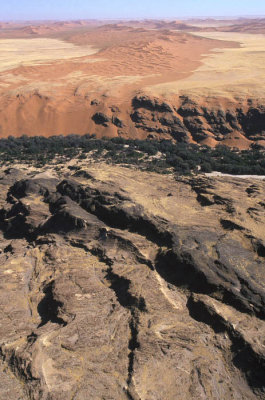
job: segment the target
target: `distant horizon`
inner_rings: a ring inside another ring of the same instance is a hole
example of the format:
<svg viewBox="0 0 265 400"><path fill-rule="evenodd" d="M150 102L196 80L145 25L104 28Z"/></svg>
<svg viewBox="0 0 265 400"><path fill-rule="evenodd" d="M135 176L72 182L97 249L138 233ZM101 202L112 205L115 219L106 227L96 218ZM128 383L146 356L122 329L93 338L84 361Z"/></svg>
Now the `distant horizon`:
<svg viewBox="0 0 265 400"><path fill-rule="evenodd" d="M78 20L82 19L89 20L119 20L164 19L214 18L218 19L223 18L231 19L245 17L252 18L258 18L265 15L265 2L258 0L232 0L223 0L220 2L209 0L175 0L157 0L136 0L132 1L120 0L98 0L95 2L91 0L37 0L19 0L8 0L8 2L1 2L0 7L0 18L2 22L49 21L57 21Z"/></svg>
<svg viewBox="0 0 265 400"><path fill-rule="evenodd" d="M224 15L226 16L219 15L197 16L199 15L189 16L162 17L126 17L122 17L110 18L106 17L90 18L48 18L42 19L38 18L22 19L0 19L0 23L2 22L7 23L11 22L12 23L17 23L40 22L67 22L72 21L70 22L85 21L140 21L151 20L149 21L162 20L172 21L179 20L190 20L194 19L203 20L209 19L220 20L226 20L251 19L261 19L265 18L265 14L263 15L230 15L232 16Z"/></svg>

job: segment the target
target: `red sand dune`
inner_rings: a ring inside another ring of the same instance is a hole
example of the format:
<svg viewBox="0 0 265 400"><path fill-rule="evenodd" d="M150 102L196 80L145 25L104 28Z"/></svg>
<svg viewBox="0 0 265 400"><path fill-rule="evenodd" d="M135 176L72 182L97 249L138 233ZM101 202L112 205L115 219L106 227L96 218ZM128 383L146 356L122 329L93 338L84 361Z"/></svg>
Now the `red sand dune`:
<svg viewBox="0 0 265 400"><path fill-rule="evenodd" d="M64 60L55 59L41 63L30 63L0 72L0 81L4 83L0 88L1 93L0 104L0 135L3 137L11 134L17 136L25 133L29 135L45 135L79 133L95 133L99 136L114 136L118 135L138 137L148 137L148 131L133 124L131 119L132 107L132 98L146 86L180 80L191 75L203 62L203 58L215 48L238 47L238 43L208 39L184 32L190 28L188 22L174 21L146 21L114 21L105 26L99 21L83 21L49 22L41 24L33 24L0 30L0 38L46 38L59 39L82 48L89 45L99 50L96 54L84 56L74 56ZM123 122L123 128L113 124L96 124L92 117L97 111L113 118L119 117ZM235 143L240 147L245 148L249 146L249 141L236 132L236 141L231 134L226 140L229 145ZM204 140L205 144L213 145L217 143L209 131L208 138ZM166 131L159 136L170 138ZM173 98L172 102L177 105L179 99ZM202 30L198 26L193 30Z"/></svg>

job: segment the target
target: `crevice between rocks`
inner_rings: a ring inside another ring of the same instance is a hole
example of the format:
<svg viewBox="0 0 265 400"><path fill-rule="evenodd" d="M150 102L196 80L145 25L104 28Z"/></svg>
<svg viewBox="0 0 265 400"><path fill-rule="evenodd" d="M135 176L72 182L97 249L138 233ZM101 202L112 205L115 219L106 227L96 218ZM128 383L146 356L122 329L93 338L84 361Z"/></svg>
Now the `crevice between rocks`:
<svg viewBox="0 0 265 400"><path fill-rule="evenodd" d="M128 343L128 372L126 384L127 384L126 393L129 400L133 400L135 398L131 392L130 387L132 384L132 380L134 371L135 351L141 346L138 340L139 330L139 326L140 322L139 317L141 312L147 312L146 304L144 298L140 296L139 298L131 294L130 290L131 281L119 275L114 272L111 266L107 269L107 273L104 278L110 283L110 288L115 292L117 299L121 306L129 310L130 314L130 319L129 323L130 335Z"/></svg>
<svg viewBox="0 0 265 400"><path fill-rule="evenodd" d="M207 277L202 269L196 266L196 262L190 254L178 254L172 249L165 251L159 251L155 263L155 269L160 276L167 282L190 293L192 292L200 294L205 294L218 300L222 299L223 303L233 307L238 311L252 315L254 314L257 318L264 320L264 312L258 305L254 306L250 305L247 298L240 294L234 293L219 282L215 282L212 276ZM248 286L246 286L246 282L244 280L244 288L252 289Z"/></svg>
<svg viewBox="0 0 265 400"><path fill-rule="evenodd" d="M28 399L35 399L36 389L40 394L40 379L34 376L32 372L32 368L31 359L26 357L23 357L16 353L16 349L12 349L4 350L4 345L0 345L0 358L4 364L8 367L12 374L23 386L23 390ZM31 345L31 339L28 340L29 345Z"/></svg>
<svg viewBox="0 0 265 400"><path fill-rule="evenodd" d="M202 300L194 299L194 295L191 295L188 300L187 305L190 315L194 320L205 323L213 329L216 334L223 332L227 333L232 343L231 349L232 357L232 362L236 368L238 368L245 375L248 382L253 391L256 391L264 393L265 389L264 373L265 367L265 359L260 354L256 353L252 347L239 332L234 329L233 326L220 315L216 313L213 309L207 306Z"/></svg>
<svg viewBox="0 0 265 400"><path fill-rule="evenodd" d="M62 326L66 326L66 321L64 321L64 319L59 316L59 312L62 307L63 307L63 303L57 300L54 293L54 281L50 281L43 289L44 297L39 303L37 307L38 312L41 318L41 322L38 326L38 328L42 327L50 321L50 322L55 323Z"/></svg>

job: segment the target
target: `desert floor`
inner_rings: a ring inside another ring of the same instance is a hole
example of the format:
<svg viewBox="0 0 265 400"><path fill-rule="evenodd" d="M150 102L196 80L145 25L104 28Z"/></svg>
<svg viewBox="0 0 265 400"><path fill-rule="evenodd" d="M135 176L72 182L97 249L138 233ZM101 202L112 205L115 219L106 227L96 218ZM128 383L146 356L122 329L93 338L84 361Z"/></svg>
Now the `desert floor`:
<svg viewBox="0 0 265 400"><path fill-rule="evenodd" d="M117 136L117 129L105 130L91 122L91 102L103 105L96 110L105 113L107 109L118 107L124 120L129 116L132 98L138 93L142 93L169 99L174 104L179 96L187 96L197 98L201 103L206 99L220 99L224 102L262 98L265 86L265 37L262 33L230 32L221 31L219 26L211 28L205 24L201 28L184 24L156 21L139 23L135 22L128 26L124 23L106 25L82 22L76 23L58 23L36 26L0 26L0 134L2 138L11 135L45 135L79 133L94 133L100 136ZM223 29L228 29L227 21Z"/></svg>

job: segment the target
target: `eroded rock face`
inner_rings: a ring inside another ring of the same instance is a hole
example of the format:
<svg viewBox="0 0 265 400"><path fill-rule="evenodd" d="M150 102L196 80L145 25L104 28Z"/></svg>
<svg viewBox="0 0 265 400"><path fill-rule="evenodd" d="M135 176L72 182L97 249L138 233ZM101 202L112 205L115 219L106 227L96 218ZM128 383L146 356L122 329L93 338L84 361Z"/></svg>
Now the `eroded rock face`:
<svg viewBox="0 0 265 400"><path fill-rule="evenodd" d="M18 107L22 110L26 107L25 115L31 115L30 102L35 100L38 105L34 113L42 113L42 109L49 110L49 114L45 112L41 126L32 131L31 121L17 122L18 129L14 129L14 135L18 137L22 125L29 123L23 131L33 137L36 131L44 135L59 134L58 129L59 123L52 119L51 114L57 113L61 119L69 122L62 131L66 134L87 134L94 135L99 138L106 137L122 137L126 139L139 139L174 140L175 142L192 143L214 147L220 144L243 150L253 147L262 149L265 145L265 99L230 98L180 95L166 98L162 96L156 97L143 91L136 92L125 99L101 96L100 100L92 97L90 102L86 96L78 95L78 102L76 106L76 97L59 112L51 99L39 98L39 93L29 93L20 101L16 96L14 108ZM74 113L79 116L75 126L70 131L73 121L68 118ZM10 132L6 133L7 128L2 128L1 137L7 137ZM45 126L50 126L50 131L47 127L43 132ZM80 106L80 114L76 113Z"/></svg>
<svg viewBox="0 0 265 400"><path fill-rule="evenodd" d="M246 148L254 143L263 145L264 134L265 130L264 105L258 103L256 104L240 103L222 104L221 102L214 104L216 101L205 102L201 99L197 101L185 96L181 96L171 104L160 99L143 95L138 95L133 98L132 103L133 111L131 114L131 119L134 124L136 129L152 133L157 138L165 136L180 142L193 142L205 144L212 146L222 143L230 146Z"/></svg>
<svg viewBox="0 0 265 400"><path fill-rule="evenodd" d="M45 400L126 399L144 400L169 399L265 399L264 309L265 297L265 208L264 203L265 183L261 181L241 180L237 178L214 178L198 177L178 178L137 171L132 169L96 164L76 172L66 168L52 177L35 171L1 170L0 177L1 306L0 343L0 398Z"/></svg>

